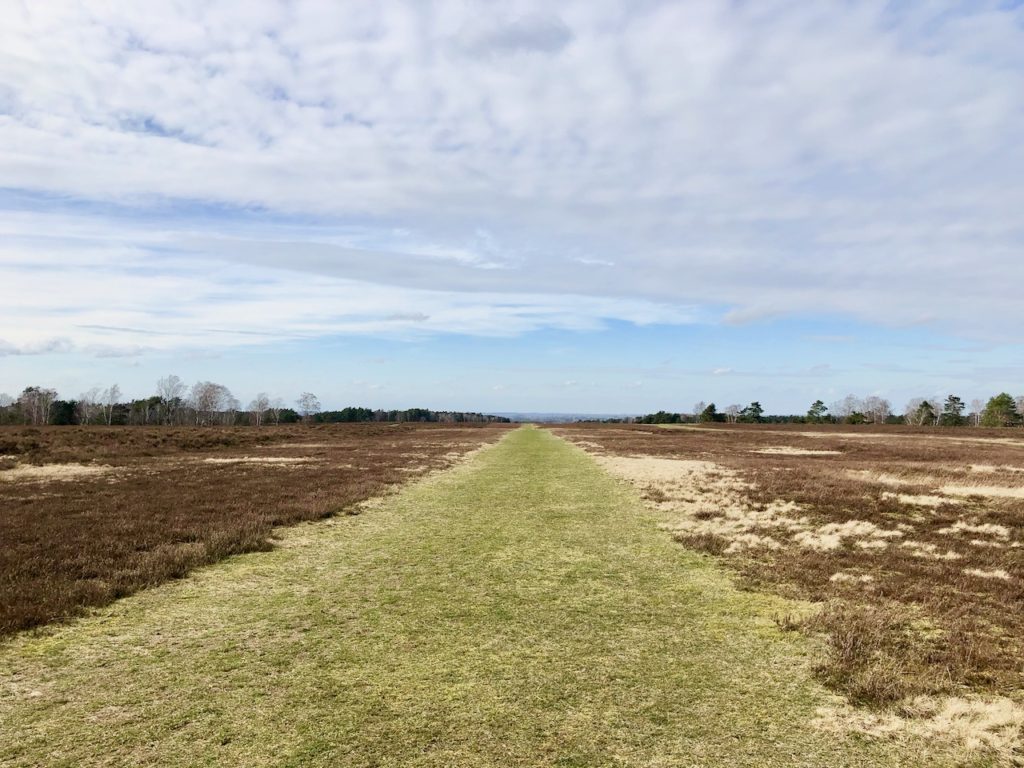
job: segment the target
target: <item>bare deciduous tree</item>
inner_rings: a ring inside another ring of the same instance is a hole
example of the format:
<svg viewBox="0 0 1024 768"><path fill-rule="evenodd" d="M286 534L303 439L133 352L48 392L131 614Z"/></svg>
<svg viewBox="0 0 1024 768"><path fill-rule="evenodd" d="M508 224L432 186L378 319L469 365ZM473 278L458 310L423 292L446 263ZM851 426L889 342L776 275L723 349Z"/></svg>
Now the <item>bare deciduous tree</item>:
<svg viewBox="0 0 1024 768"><path fill-rule="evenodd" d="M281 412L285 407L284 401L280 397L275 397L269 405L270 412L274 420L275 425L281 424L280 423Z"/></svg>
<svg viewBox="0 0 1024 768"><path fill-rule="evenodd" d="M187 390L185 383L178 376L171 374L157 381L157 395L161 400L162 421L166 424L174 423L178 417L181 406Z"/></svg>
<svg viewBox="0 0 1024 768"><path fill-rule="evenodd" d="M976 398L971 400L969 418L972 425L976 427L980 426L980 421L985 405L982 400Z"/></svg>
<svg viewBox="0 0 1024 768"><path fill-rule="evenodd" d="M94 387L80 395L76 407L78 422L81 424L89 424L94 422L97 418L102 410L100 402L100 391L98 387Z"/></svg>
<svg viewBox="0 0 1024 768"><path fill-rule="evenodd" d="M265 393L258 393L254 399L249 404L248 409L251 415L251 422L254 426L258 427L262 426L266 414L270 408L270 397Z"/></svg>
<svg viewBox="0 0 1024 768"><path fill-rule="evenodd" d="M858 412L863 412L863 404L860 399L851 394L841 400L832 404L830 411L834 416L840 419L844 419Z"/></svg>
<svg viewBox="0 0 1024 768"><path fill-rule="evenodd" d="M862 411L869 420L874 423L884 423L887 418L891 415L891 405L888 400L877 396L869 396L862 402Z"/></svg>
<svg viewBox="0 0 1024 768"><path fill-rule="evenodd" d="M312 415L319 412L321 407L320 401L313 393L305 392L300 395L297 401L300 413L307 422L311 419Z"/></svg>
<svg viewBox="0 0 1024 768"><path fill-rule="evenodd" d="M229 399L233 399L229 391L225 386L211 382L198 382L192 387L189 398L190 404L195 413L195 424L200 425L206 425L212 422L228 404Z"/></svg>
<svg viewBox="0 0 1024 768"><path fill-rule="evenodd" d="M35 426L48 424L53 403L57 398L57 392L52 389L35 386L30 386L23 391L18 400L18 404L22 412L22 417L25 422Z"/></svg>
<svg viewBox="0 0 1024 768"><path fill-rule="evenodd" d="M114 406L119 402L121 395L121 391L118 384L114 384L104 390L101 396L101 401L103 408L105 422L108 426L112 424Z"/></svg>
<svg viewBox="0 0 1024 768"><path fill-rule="evenodd" d="M234 425L236 421L237 414L241 407L240 401L231 394L227 387L223 387L222 398L223 423L227 426Z"/></svg>
<svg viewBox="0 0 1024 768"><path fill-rule="evenodd" d="M743 409L741 405L737 404L729 404L723 411L725 414L729 423L735 423Z"/></svg>

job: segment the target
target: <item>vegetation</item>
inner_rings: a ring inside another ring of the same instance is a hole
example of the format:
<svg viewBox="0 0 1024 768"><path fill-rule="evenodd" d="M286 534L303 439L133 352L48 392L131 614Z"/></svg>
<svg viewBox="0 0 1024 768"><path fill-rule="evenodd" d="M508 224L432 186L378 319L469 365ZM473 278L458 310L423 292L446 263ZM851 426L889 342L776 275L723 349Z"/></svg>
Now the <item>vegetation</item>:
<svg viewBox="0 0 1024 768"><path fill-rule="evenodd" d="M943 426L948 427L971 426L1016 426L1024 423L1024 396L1014 398L1004 392L990 400L987 406L976 400L972 402L970 414L965 417L966 403L959 397L950 393L946 398L914 398L909 401L902 414L894 414L890 402L874 395L862 399L852 394L828 406L820 399L811 404L806 414L765 414L761 404L756 401L744 408L739 405L729 405L720 413L713 404L698 403L690 413L660 411L624 421L643 424L700 423L718 422L763 423L826 423L855 425L870 424L904 424L916 426Z"/></svg>
<svg viewBox="0 0 1024 768"><path fill-rule="evenodd" d="M981 425L991 427L998 427L1015 426L1021 424L1021 416L1018 412L1014 399L1008 393L1002 393L991 398L986 405L981 418Z"/></svg>
<svg viewBox="0 0 1024 768"><path fill-rule="evenodd" d="M351 425L266 430L155 428L10 429L0 432L0 546L0 636L75 614L236 553L268 549L273 527L330 516L423 472L448 465L452 458L497 437L497 428L482 427L443 431L435 427Z"/></svg>
<svg viewBox="0 0 1024 768"><path fill-rule="evenodd" d="M1 717L0 763L9 766L161 765L446 766L836 766L949 764L919 739L899 744L821 730L811 723L831 697L811 678L811 647L800 635L779 631L771 617L794 606L776 598L741 591L708 559L674 545L630 491L606 476L586 455L538 429L515 431L466 466L369 507L361 515L282 531L279 549L232 559L176 584L145 592L73 625L34 636L24 635L0 647Z"/></svg>
<svg viewBox="0 0 1024 768"><path fill-rule="evenodd" d="M17 399L0 393L0 424L33 425L127 425L262 426L267 424L377 422L509 423L509 418L481 414L423 409L387 410L349 407L336 411L322 411L320 401L314 393L303 392L296 401L297 410L285 406L282 400L260 392L244 410L225 385L200 380L189 389L179 377L171 375L158 381L156 394L150 397L122 402L120 388L116 384L102 391L96 388L81 394L78 399L62 400L54 389L35 386L27 387Z"/></svg>
<svg viewBox="0 0 1024 768"><path fill-rule="evenodd" d="M927 438L914 431L877 428L869 437L853 427L828 427L812 434L803 429L631 429L576 426L560 428L562 434L610 457L631 457L627 472L666 518L666 526L686 546L725 557L752 586L826 604L829 608L801 626L828 635L832 652L821 668L822 679L857 700L874 705L899 703L920 694L953 694L965 689L1013 695L1024 689L1024 613L1020 612L1024 535L1020 506L1024 493L1024 441L990 437L983 430Z"/></svg>

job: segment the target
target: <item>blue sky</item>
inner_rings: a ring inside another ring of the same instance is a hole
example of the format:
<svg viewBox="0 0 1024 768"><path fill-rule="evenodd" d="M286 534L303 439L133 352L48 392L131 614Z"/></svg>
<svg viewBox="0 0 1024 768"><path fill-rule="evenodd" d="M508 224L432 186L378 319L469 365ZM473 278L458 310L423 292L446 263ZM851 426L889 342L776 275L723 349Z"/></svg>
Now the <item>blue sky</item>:
<svg viewBox="0 0 1024 768"><path fill-rule="evenodd" d="M146 395L165 374L223 382L244 402L261 390L289 399L310 388L329 406L355 404L516 411L630 412L760 400L771 412L801 412L812 399L877 394L894 402L957 392L967 399L1023 390L1024 258L1024 14L1019 3L677 2L455 3L183 2L167 6L57 1L15 4L0 34L0 390L15 393L30 382L55 386L65 397L116 381L128 395Z"/></svg>

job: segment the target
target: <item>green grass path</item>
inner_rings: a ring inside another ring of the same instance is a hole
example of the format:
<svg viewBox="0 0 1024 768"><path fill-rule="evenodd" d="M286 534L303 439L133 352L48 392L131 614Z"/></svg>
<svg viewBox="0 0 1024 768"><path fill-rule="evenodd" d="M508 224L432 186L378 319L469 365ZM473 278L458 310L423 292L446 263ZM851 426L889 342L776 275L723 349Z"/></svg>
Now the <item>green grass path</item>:
<svg viewBox="0 0 1024 768"><path fill-rule="evenodd" d="M524 427L458 468L388 496L361 515L283 530L280 549L231 559L179 582L140 593L73 624L19 637L0 647L0 765L629 766L910 765L887 746L820 734L808 723L828 696L809 678L809 649L799 637L778 633L770 617L782 605L768 597L737 591L712 561L686 551L659 530L632 491L606 476L586 454L542 430Z"/></svg>

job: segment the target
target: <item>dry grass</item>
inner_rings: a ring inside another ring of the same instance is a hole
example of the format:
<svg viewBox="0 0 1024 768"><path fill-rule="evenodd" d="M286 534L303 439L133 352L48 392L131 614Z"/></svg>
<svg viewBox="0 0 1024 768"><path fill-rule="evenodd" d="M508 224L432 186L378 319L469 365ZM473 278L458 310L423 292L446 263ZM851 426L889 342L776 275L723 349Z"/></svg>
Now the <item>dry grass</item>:
<svg viewBox="0 0 1024 768"><path fill-rule="evenodd" d="M330 516L413 476L448 465L465 453L505 432L498 426L445 427L406 425L341 425L252 429L99 428L0 429L0 510L0 636L81 612L232 554L270 548L273 527Z"/></svg>
<svg viewBox="0 0 1024 768"><path fill-rule="evenodd" d="M560 427L559 434L587 445L607 467L636 483L666 518L665 526L685 545L725 557L751 588L768 588L786 595L820 602L826 607L812 618L792 622L827 638L827 651L819 670L822 679L857 702L886 707L904 705L913 698L963 696L1024 698L1024 478L1024 444L1018 432L823 429L812 434L794 429L710 426L698 430L588 426ZM778 452L779 434L787 434L787 452ZM796 451L823 449L835 453L808 456ZM629 471L646 460L658 470Z"/></svg>

